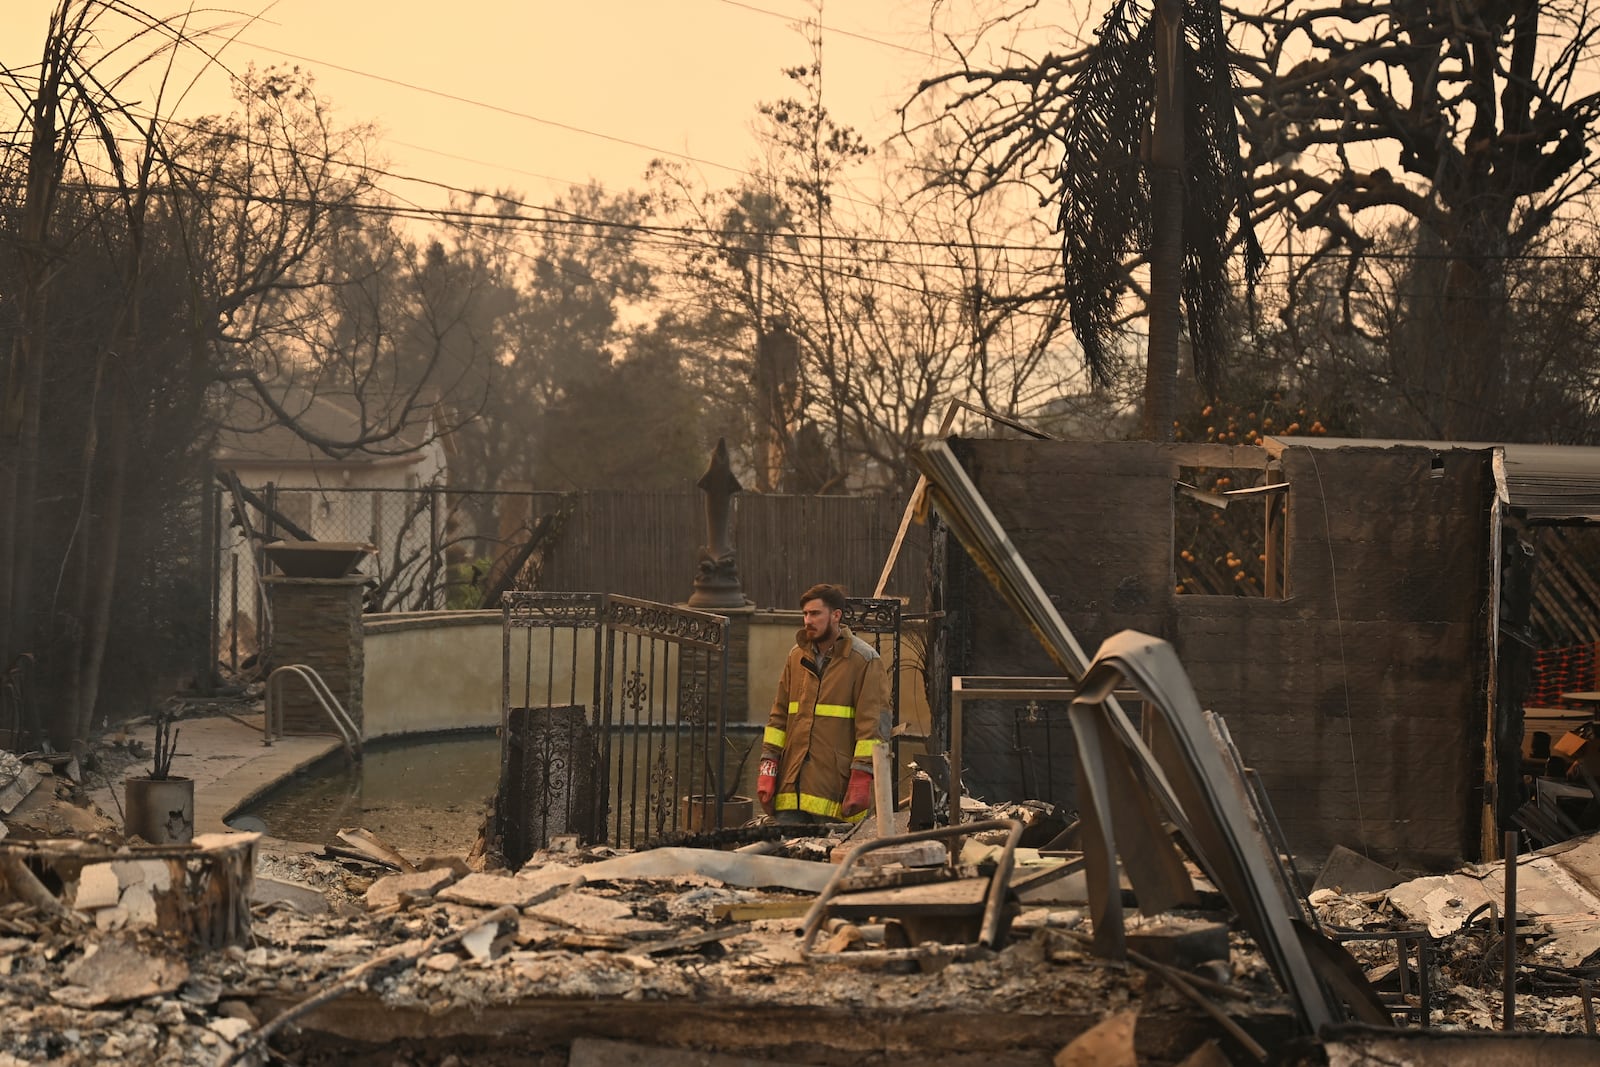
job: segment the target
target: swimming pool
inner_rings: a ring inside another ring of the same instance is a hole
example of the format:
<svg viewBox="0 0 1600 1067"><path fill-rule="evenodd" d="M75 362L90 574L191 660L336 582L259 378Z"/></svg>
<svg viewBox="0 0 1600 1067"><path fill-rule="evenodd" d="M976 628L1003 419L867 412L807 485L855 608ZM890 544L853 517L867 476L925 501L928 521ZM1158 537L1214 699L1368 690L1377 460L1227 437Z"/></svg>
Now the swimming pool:
<svg viewBox="0 0 1600 1067"><path fill-rule="evenodd" d="M339 828L363 827L405 853L467 853L475 842L499 782L500 742L494 730L470 730L379 739L366 744L363 762L352 766L342 752L332 755L275 786L268 794L232 814L227 821L235 829L253 829L281 839L317 844L335 843ZM738 791L753 796L757 764L752 751L760 743L760 732L730 733L727 773L739 781ZM635 766L633 746L641 741L659 747L662 737L619 731L613 767ZM625 824L638 792L624 781L621 799L611 798Z"/></svg>

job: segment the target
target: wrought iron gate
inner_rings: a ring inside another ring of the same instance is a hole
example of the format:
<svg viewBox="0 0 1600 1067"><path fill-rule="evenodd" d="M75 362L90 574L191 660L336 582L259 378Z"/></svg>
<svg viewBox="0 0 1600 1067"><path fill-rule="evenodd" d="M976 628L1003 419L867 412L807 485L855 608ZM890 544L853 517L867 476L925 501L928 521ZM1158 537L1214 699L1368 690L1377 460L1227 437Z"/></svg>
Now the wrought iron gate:
<svg viewBox="0 0 1600 1067"><path fill-rule="evenodd" d="M518 865L556 833L568 832L627 848L684 828L692 811L704 811L704 827L721 827L723 797L728 796L726 699L729 622L722 616L611 594L509 592L503 602L502 772L495 814L497 835L508 861Z"/></svg>

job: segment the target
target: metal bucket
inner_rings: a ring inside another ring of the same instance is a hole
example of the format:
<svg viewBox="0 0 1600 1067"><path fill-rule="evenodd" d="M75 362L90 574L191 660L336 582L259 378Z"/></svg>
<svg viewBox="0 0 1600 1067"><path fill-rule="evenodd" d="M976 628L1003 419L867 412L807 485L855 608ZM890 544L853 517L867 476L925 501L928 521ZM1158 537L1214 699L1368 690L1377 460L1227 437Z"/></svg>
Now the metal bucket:
<svg viewBox="0 0 1600 1067"><path fill-rule="evenodd" d="M165 779L155 779L147 777L125 779L125 816L124 831L127 836L136 836L151 844L177 844L191 842L194 832L194 781L188 777L173 776Z"/></svg>
<svg viewBox="0 0 1600 1067"><path fill-rule="evenodd" d="M683 797L681 802L680 823L683 831L694 834L718 829L716 814L717 806L716 798L702 793ZM753 817L754 804L752 798L740 795L736 795L721 801L721 828L725 829L743 825Z"/></svg>

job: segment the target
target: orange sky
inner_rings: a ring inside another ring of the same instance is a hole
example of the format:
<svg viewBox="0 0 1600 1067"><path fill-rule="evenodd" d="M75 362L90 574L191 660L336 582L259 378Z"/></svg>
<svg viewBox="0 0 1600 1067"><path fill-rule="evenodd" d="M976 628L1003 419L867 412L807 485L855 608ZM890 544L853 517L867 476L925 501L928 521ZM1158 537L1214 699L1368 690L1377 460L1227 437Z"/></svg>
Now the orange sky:
<svg viewBox="0 0 1600 1067"><path fill-rule="evenodd" d="M393 172L464 187L514 187L536 201L556 195L570 182L596 178L614 189L637 183L649 159L666 151L694 156L712 183L732 182L736 174L713 164L742 168L753 154L747 130L756 103L788 92L779 68L804 62L808 52L795 24L813 9L801 0L562 0L467 0L454 4L416 0L281 0L271 5L241 4L234 9L261 13L222 54L230 65L295 62L316 71L318 89L348 122L375 121L384 131L384 150ZM920 75L943 67L928 56L927 0L836 0L823 11L825 50L826 99L834 113L876 139L894 131L893 111ZM53 0L6 0L0 7L0 59L10 68L35 62ZM179 117L226 108L226 77L209 76L177 112ZM447 193L415 183L389 181L388 190L419 205L439 206ZM196 13L195 25L216 25L236 18L224 12ZM147 0L141 6L157 15L180 11L179 5Z"/></svg>

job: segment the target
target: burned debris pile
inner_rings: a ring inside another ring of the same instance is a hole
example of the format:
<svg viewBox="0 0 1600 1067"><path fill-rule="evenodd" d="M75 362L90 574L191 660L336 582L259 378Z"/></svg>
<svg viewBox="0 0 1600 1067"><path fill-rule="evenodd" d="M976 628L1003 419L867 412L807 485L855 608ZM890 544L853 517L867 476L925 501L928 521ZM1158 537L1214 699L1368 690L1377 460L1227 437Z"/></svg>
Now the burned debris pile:
<svg viewBox="0 0 1600 1067"><path fill-rule="evenodd" d="M585 1056L712 1050L756 1063L971 1062L1045 1065L1075 1046L1081 1056L1119 1049L1142 1064L1181 1063L1204 1048L1223 1062L1292 1061L1305 1047L1304 1006L1283 993L1273 960L1211 874L1188 858L1177 860L1193 898L1169 909L1152 909L1125 861L1102 869L1117 903L1157 913L1109 917L1110 893L1094 890L1100 861L1063 844L1093 844L1085 821L1061 835L1065 814L1036 805L975 810L958 831L870 836L876 825L821 827L800 838L790 828L750 827L717 849L674 843L631 851L556 837L517 871L471 869L464 858L408 856L373 834L351 829L333 856L283 849L253 834L203 835L187 846L123 844L98 816L95 837L3 841L6 877L0 896L0 1063L444 1063L452 1054L485 1063L580 1063ZM1411 880L1347 858L1298 909L1304 922L1343 944L1386 1015L1415 1027L1491 1030L1499 1025L1502 941L1499 913L1479 905L1504 889L1488 867ZM1516 973L1519 1028L1582 1035L1600 905L1571 887L1590 883L1591 840L1523 858ZM1098 948L1113 920L1124 944L1121 963ZM1024 818L1034 823L1033 845L1020 844Z"/></svg>

